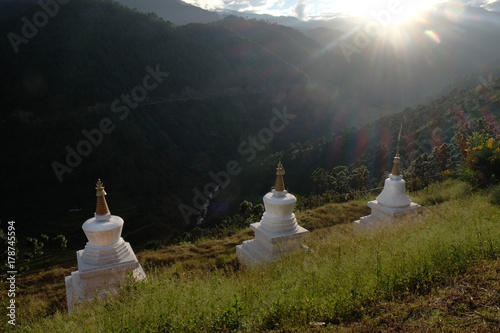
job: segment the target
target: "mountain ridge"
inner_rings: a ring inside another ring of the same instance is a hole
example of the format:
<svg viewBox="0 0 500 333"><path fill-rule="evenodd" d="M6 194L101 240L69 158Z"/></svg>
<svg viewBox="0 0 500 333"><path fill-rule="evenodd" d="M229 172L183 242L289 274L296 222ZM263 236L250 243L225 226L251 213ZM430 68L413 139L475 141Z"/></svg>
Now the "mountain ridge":
<svg viewBox="0 0 500 333"><path fill-rule="evenodd" d="M209 23L217 21L222 18L218 13L209 11L203 9L179 0L165 0L161 1L127 0L119 0L117 1L131 8L135 8L140 11L145 13L152 12L156 13L160 17L177 25L183 25L191 23Z"/></svg>

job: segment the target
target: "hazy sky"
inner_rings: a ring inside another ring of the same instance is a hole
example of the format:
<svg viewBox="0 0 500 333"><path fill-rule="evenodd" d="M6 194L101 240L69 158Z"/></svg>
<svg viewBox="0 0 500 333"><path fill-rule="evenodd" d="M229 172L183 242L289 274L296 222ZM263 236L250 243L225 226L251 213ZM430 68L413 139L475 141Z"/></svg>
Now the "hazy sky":
<svg viewBox="0 0 500 333"><path fill-rule="evenodd" d="M359 16L366 15L375 10L382 10L388 7L390 1L397 1L401 7L405 9L405 12L413 12L431 7L436 4L447 2L458 2L464 4L483 7L487 9L499 8L500 0L392 0L345 0L341 1L329 0L225 0L183 0L183 1L205 9L214 10L228 9L240 11L247 11L262 14L269 14L277 16L295 16L306 20L312 18L325 18L337 16Z"/></svg>

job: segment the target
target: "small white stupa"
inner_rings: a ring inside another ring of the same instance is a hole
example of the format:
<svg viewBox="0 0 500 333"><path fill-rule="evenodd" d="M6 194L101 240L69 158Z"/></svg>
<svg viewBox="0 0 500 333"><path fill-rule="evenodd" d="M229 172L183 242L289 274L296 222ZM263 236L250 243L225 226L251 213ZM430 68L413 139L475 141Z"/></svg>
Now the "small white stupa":
<svg viewBox="0 0 500 333"><path fill-rule="evenodd" d="M401 163L399 154L396 154L392 171L388 178L386 179L382 193L374 200L367 203L367 204L371 209L371 215L363 217L353 223L355 227L371 227L388 222L393 222L395 219L403 214L420 209L420 205L411 202L411 200L406 193L405 182L400 174L400 163Z"/></svg>
<svg viewBox="0 0 500 333"><path fill-rule="evenodd" d="M124 222L122 217L111 215L105 197L106 193L99 178L96 186L97 205L94 217L88 220L81 226L88 239L85 249L77 251L78 271L73 272L65 278L68 311L71 312L75 304L79 302L103 296L107 293L115 293L118 289L120 283L124 282L130 272L135 280L143 280L146 276L129 243L124 241L121 235Z"/></svg>
<svg viewBox="0 0 500 333"><path fill-rule="evenodd" d="M303 237L310 232L298 224L293 210L296 202L296 198L285 190L283 175L286 173L280 161L276 173L277 177L274 189L263 197L265 211L260 222L251 224L250 227L255 233L255 239L246 241L236 247L236 254L239 261L243 264L249 266L275 260L282 254L300 249L303 242Z"/></svg>

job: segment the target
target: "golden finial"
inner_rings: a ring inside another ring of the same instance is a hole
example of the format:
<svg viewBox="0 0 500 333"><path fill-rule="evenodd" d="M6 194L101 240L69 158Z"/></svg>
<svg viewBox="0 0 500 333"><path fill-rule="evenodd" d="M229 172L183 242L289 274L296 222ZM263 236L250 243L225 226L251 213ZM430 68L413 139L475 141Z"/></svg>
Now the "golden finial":
<svg viewBox="0 0 500 333"><path fill-rule="evenodd" d="M399 153L397 153L394 159L394 163L393 168L391 174L395 176L399 176L400 174L400 166L401 160L400 162L400 157Z"/></svg>
<svg viewBox="0 0 500 333"><path fill-rule="evenodd" d="M104 186L103 186L101 181L99 178L96 184L97 187L94 189L98 190L96 191L96 195L97 197L107 195L107 194L104 190Z"/></svg>
<svg viewBox="0 0 500 333"><path fill-rule="evenodd" d="M276 175L284 176L283 175L285 174L285 170L284 169L281 161L279 161L278 165L276 171L277 169Z"/></svg>
<svg viewBox="0 0 500 333"><path fill-rule="evenodd" d="M98 215L109 215L110 213L105 197L107 194L104 189L104 187L100 179L98 179L96 186L96 194L97 198L96 213Z"/></svg>
<svg viewBox="0 0 500 333"><path fill-rule="evenodd" d="M285 171L281 162L282 161L280 161L276 170L277 170L276 173L277 177L275 185L275 191L284 191L285 189L284 183L283 176L285 173Z"/></svg>

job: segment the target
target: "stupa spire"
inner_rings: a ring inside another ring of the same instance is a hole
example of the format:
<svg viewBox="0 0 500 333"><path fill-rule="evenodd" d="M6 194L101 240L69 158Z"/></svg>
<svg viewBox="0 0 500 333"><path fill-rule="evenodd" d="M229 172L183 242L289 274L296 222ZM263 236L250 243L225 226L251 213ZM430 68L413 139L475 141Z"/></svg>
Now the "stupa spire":
<svg viewBox="0 0 500 333"><path fill-rule="evenodd" d="M401 121L400 130L398 135L397 148L396 155L394 159L393 170L392 168L391 174L395 176L400 176L400 163L401 163L400 159L399 148L402 130L402 123Z"/></svg>
<svg viewBox="0 0 500 333"><path fill-rule="evenodd" d="M107 194L104 189L104 187L100 179L98 179L96 186L96 195L97 199L96 210L96 215L110 215L110 213L105 197Z"/></svg>
<svg viewBox="0 0 500 333"><path fill-rule="evenodd" d="M401 160L400 162L400 157L399 153L397 153L394 159L393 166L391 173L391 174L395 176L399 176L400 174L400 166Z"/></svg>
<svg viewBox="0 0 500 333"><path fill-rule="evenodd" d="M283 191L285 190L284 179L283 181L283 176L285 173L285 171L281 162L281 160L278 164L276 174L277 176L275 185L274 190L277 191Z"/></svg>

